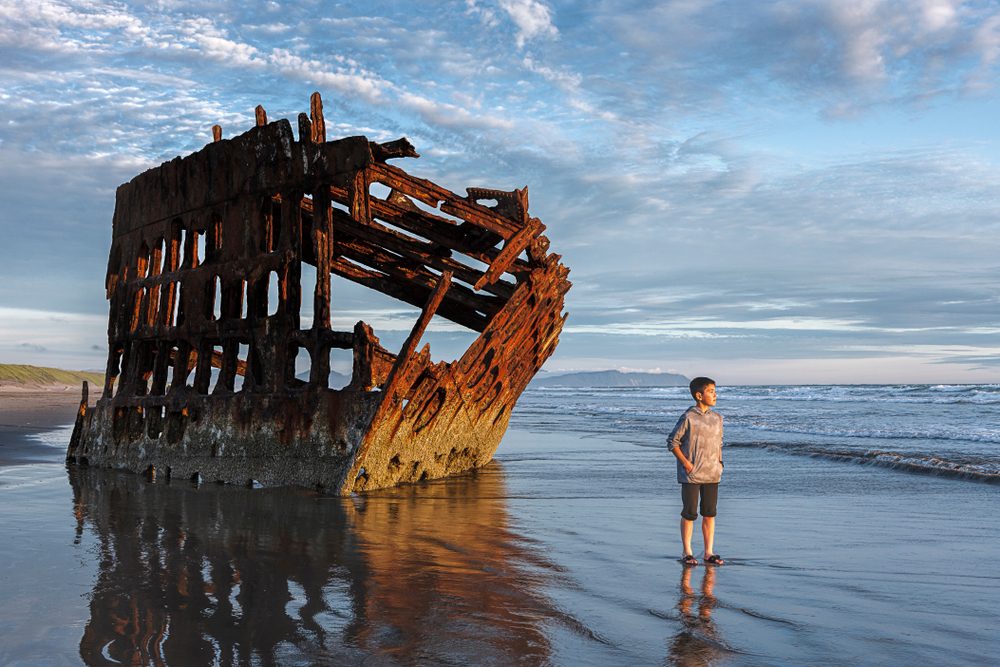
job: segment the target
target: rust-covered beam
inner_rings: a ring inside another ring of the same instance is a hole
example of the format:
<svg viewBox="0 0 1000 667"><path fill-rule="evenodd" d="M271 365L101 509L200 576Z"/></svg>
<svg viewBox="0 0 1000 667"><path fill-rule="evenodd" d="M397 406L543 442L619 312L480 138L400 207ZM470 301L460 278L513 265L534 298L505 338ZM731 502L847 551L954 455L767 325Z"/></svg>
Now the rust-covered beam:
<svg viewBox="0 0 1000 667"><path fill-rule="evenodd" d="M223 353L213 351L210 357L210 366L221 370L223 367L224 357ZM199 356L196 351L192 351L188 359L187 368L187 372L189 373L196 368ZM245 360L238 360L235 364L235 373L239 376L245 376L247 364ZM175 350L171 348L167 354L168 365L174 365L177 359Z"/></svg>
<svg viewBox="0 0 1000 667"><path fill-rule="evenodd" d="M342 233L335 246L335 256L341 256L374 269L393 278L429 291L437 281L438 276L422 264L391 252L378 245L356 237L351 237L346 233ZM478 311L491 316L502 304L504 300L497 297L476 293L464 285L453 283L447 297L448 302L453 302L469 309Z"/></svg>
<svg viewBox="0 0 1000 667"><path fill-rule="evenodd" d="M408 196L416 198L433 208L439 208L442 212L458 217L507 239L514 235L521 227L515 223L501 216L488 208L468 200L430 181L411 176L401 169L388 164L377 163L370 165L371 180L379 182Z"/></svg>
<svg viewBox="0 0 1000 667"><path fill-rule="evenodd" d="M440 276L427 300L402 347L384 388L385 397L383 405L397 401L410 388L401 381L406 377L407 366L412 363L412 359L418 344L433 317L448 293L451 286L452 274L447 272Z"/></svg>
<svg viewBox="0 0 1000 667"><path fill-rule="evenodd" d="M545 230L545 226L536 218L531 218L526 226L505 242L504 246L500 253L491 264L489 268L474 285L475 290L481 290L494 283L508 270L515 260L527 247L532 240Z"/></svg>
<svg viewBox="0 0 1000 667"><path fill-rule="evenodd" d="M396 140L382 143L370 142L371 151L374 159L379 162L385 162L386 160L398 158L420 158L413 145L404 137Z"/></svg>
<svg viewBox="0 0 1000 667"><path fill-rule="evenodd" d="M433 268L440 272L449 271L457 278L470 285L477 284L487 273L473 268L450 257L450 252L438 244L401 233L375 220L367 224L358 223L348 214L338 209L332 209L333 227L337 233L343 232L350 238L357 238ZM495 278L482 287L477 287L505 300L513 294L514 287L511 283L497 282ZM311 216L314 209L313 200L302 199L302 209ZM498 278L514 261L516 253L511 260L502 262L503 266L496 274Z"/></svg>
<svg viewBox="0 0 1000 667"><path fill-rule="evenodd" d="M496 200L497 205L490 208L500 214L523 225L528 224L528 189L526 185L524 188L507 191L489 188L473 187L466 188L468 200L478 203L486 198Z"/></svg>
<svg viewBox="0 0 1000 667"><path fill-rule="evenodd" d="M444 251L454 250L484 264L491 264L501 251L495 248L478 248L475 240L469 237L466 231L453 221L419 209L403 194L394 191L395 197L387 200L372 196L367 199L373 218L420 236L436 244ZM511 273L523 273L531 269L529 264L518 258L508 267ZM346 205L350 197L345 189L332 187L331 192L334 200Z"/></svg>
<svg viewBox="0 0 1000 667"><path fill-rule="evenodd" d="M332 269L335 274L358 284L380 292L415 307L420 307L426 299L429 289L414 285L404 285L386 274L359 265L342 258L332 261ZM446 298L437 311L439 316L475 331L482 331L489 322L489 318L485 315L453 302Z"/></svg>

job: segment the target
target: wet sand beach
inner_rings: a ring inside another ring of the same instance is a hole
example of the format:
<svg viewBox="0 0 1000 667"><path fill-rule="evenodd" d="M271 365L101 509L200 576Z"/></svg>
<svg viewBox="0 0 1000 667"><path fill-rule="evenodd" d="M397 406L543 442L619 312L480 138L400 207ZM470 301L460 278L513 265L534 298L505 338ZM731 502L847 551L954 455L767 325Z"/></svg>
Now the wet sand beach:
<svg viewBox="0 0 1000 667"><path fill-rule="evenodd" d="M39 454L37 443L31 436L50 431L54 428L73 423L81 396L79 387L26 388L0 386L0 466L49 460L49 453Z"/></svg>
<svg viewBox="0 0 1000 667"><path fill-rule="evenodd" d="M573 434L544 433L512 428L491 465L475 474L343 500L297 489L258 489L145 481L137 475L63 466L56 443L69 435L66 428L34 444L52 463L0 467L0 664L279 664L663 665L990 664L999 649L995 610L1000 607L1000 574L993 563L1000 531L1000 495L992 485L746 448L727 453L716 546L728 561L724 567L683 569L676 561L679 501L672 468L662 449Z"/></svg>

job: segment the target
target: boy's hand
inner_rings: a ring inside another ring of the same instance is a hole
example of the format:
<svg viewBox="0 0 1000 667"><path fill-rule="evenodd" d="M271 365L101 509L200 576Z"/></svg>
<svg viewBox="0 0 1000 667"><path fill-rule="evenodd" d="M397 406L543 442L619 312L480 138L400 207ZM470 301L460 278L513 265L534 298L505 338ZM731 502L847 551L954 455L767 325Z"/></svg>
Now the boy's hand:
<svg viewBox="0 0 1000 667"><path fill-rule="evenodd" d="M685 456L679 446L674 446L671 452L677 459L684 468L688 474L693 470L694 466L692 462Z"/></svg>

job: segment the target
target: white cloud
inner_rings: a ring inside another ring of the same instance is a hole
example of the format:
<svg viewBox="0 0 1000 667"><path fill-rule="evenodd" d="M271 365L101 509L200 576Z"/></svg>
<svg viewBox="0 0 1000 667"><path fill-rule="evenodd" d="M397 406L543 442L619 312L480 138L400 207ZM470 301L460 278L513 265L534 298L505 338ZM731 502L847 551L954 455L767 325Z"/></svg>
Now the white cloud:
<svg viewBox="0 0 1000 667"><path fill-rule="evenodd" d="M883 22L885 18L882 14L887 5L880 0L863 0L849 3L828 2L816 3L819 9L830 18L826 28L829 34L838 42L839 52L834 51L833 56L841 61L839 66L844 77L862 85L874 85L882 82L886 77L886 63L883 53L890 39L888 28Z"/></svg>
<svg viewBox="0 0 1000 667"><path fill-rule="evenodd" d="M294 29L293 26L280 22L275 22L273 23L267 23L256 25L250 25L244 26L245 29L259 32L271 35L276 35L288 33Z"/></svg>
<svg viewBox="0 0 1000 667"><path fill-rule="evenodd" d="M264 66L259 50L254 46L229 39L226 35L211 19L201 17L182 21L179 27L179 31L183 37L183 41L205 58L217 62L226 64L230 66L259 68Z"/></svg>
<svg viewBox="0 0 1000 667"><path fill-rule="evenodd" d="M733 338L737 336L695 329L674 327L672 323L626 322L616 323L586 324L567 324L563 331L567 334L594 334L604 336L629 336L656 337L668 339L710 339Z"/></svg>
<svg viewBox="0 0 1000 667"><path fill-rule="evenodd" d="M920 16L923 29L927 32L935 32L949 30L955 28L958 23L959 12L962 4L961 0L921 0L920 5Z"/></svg>
<svg viewBox="0 0 1000 667"><path fill-rule="evenodd" d="M463 108L453 104L432 100L423 96L407 92L400 92L397 99L401 105L416 112L430 124L446 127L478 128L487 129L509 129L513 127L513 123L509 120L501 117L478 113L474 114Z"/></svg>
<svg viewBox="0 0 1000 667"><path fill-rule="evenodd" d="M492 28L497 26L499 21L495 13L492 9L484 7L478 4L477 0L466 0L466 13L477 18L484 27Z"/></svg>
<svg viewBox="0 0 1000 667"><path fill-rule="evenodd" d="M537 0L500 0L499 5L508 15L517 27L516 44L522 48L527 41L537 38L554 38L558 36L558 30L552 22L552 10L545 4Z"/></svg>
<svg viewBox="0 0 1000 667"><path fill-rule="evenodd" d="M749 320L725 320L716 318L703 317L699 318L681 318L659 321L648 321L609 323L603 323L598 326L584 325L574 325L568 328L569 331L615 335L627 335L712 338L732 337L736 335L719 333L718 330L759 331L856 332L877 330L857 320L841 320L817 317L792 317Z"/></svg>
<svg viewBox="0 0 1000 667"><path fill-rule="evenodd" d="M0 0L0 45L4 46L56 52L73 53L84 51L105 52L111 50L104 42L103 36L113 33L131 40L148 43L151 37L152 30L134 15L114 4L99 2L67 3L42 0L35 2L11 2L7 0Z"/></svg>
<svg viewBox="0 0 1000 667"><path fill-rule="evenodd" d="M275 49L267 57L268 62L279 72L287 76L310 81L317 85L328 86L339 92L358 97L369 103L378 103L388 86L388 82L368 73L356 73L330 68L328 64L318 60L303 58L286 49Z"/></svg>
<svg viewBox="0 0 1000 667"><path fill-rule="evenodd" d="M547 81L551 82L557 85L561 88L570 92L577 92L582 82L582 78L580 74L564 69L559 70L549 67L538 62L531 56L526 56L522 59L522 63L526 69L541 76Z"/></svg>
<svg viewBox="0 0 1000 667"><path fill-rule="evenodd" d="M1000 13L988 18L980 24L975 32L974 41L975 50L979 52L984 63L993 64L1000 56Z"/></svg>

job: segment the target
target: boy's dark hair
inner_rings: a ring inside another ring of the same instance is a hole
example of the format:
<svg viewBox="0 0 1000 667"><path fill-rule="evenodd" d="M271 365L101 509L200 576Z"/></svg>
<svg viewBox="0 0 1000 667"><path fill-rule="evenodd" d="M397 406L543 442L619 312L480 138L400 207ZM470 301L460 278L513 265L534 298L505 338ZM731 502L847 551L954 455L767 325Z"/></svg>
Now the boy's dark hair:
<svg viewBox="0 0 1000 667"><path fill-rule="evenodd" d="M706 377L696 377L690 382L689 386L690 392L693 398L696 398L696 394L700 392L704 392L709 385L715 385L716 383L713 379Z"/></svg>

